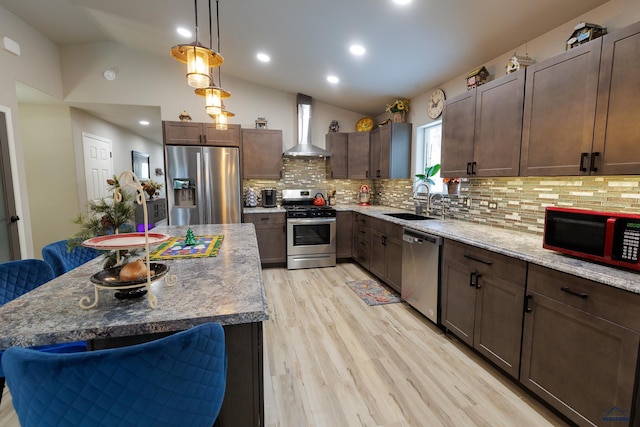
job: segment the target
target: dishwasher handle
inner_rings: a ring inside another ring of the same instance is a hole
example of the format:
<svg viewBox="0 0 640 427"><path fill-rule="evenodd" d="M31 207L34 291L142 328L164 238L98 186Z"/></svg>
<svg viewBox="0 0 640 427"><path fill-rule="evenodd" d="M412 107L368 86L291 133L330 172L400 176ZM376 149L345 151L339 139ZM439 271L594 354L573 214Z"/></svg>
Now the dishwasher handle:
<svg viewBox="0 0 640 427"><path fill-rule="evenodd" d="M435 244L439 246L442 245L442 241L443 241L442 237L425 234L419 233L405 228L403 231L403 241L413 244L414 243L420 244L424 243L428 243Z"/></svg>

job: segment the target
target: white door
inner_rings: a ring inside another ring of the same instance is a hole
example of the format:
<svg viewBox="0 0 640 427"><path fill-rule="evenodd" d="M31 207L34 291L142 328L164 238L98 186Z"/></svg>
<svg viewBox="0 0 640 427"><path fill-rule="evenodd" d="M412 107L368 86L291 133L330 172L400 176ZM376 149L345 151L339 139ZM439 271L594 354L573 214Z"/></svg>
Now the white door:
<svg viewBox="0 0 640 427"><path fill-rule="evenodd" d="M114 177L111 146L111 141L97 136L82 132L84 157L85 177L87 189L87 196L88 200L93 200L109 197L107 179Z"/></svg>

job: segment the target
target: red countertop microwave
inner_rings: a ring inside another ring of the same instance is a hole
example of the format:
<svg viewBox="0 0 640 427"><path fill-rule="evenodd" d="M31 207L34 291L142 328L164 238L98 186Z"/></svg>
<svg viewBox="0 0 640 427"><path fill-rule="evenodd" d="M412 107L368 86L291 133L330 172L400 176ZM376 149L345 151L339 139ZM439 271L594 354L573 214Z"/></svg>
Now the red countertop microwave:
<svg viewBox="0 0 640 427"><path fill-rule="evenodd" d="M545 213L545 219L543 247L577 257L610 265L640 271L640 265L638 257L640 249L640 215L634 214L612 213L570 208L547 207Z"/></svg>

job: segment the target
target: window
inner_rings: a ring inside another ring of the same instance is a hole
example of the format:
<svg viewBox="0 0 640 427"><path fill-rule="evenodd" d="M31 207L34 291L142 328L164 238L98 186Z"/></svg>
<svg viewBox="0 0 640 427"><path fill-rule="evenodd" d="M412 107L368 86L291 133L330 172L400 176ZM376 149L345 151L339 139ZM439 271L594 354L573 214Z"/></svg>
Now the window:
<svg viewBox="0 0 640 427"><path fill-rule="evenodd" d="M439 121L420 128L419 127L418 134L415 164L416 166L416 174L424 172L426 166L431 166L441 162L441 145L442 123L443 122ZM442 181L440 178L440 172L432 178L436 184L430 187L431 193L439 192L443 192L444 189Z"/></svg>

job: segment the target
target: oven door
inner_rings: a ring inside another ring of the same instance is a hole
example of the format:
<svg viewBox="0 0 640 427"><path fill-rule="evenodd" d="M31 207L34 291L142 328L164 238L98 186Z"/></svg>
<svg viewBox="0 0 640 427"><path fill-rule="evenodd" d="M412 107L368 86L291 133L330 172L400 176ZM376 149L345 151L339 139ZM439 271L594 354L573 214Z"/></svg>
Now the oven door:
<svg viewBox="0 0 640 427"><path fill-rule="evenodd" d="M336 249L335 239L336 233L336 218L289 218L287 221L287 255L329 253L335 253Z"/></svg>

